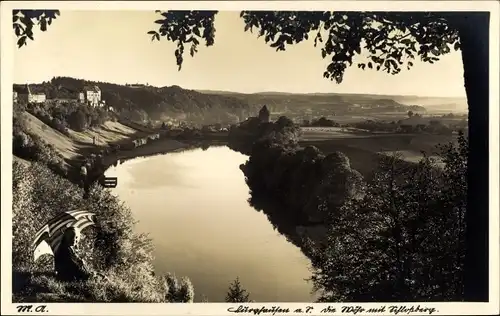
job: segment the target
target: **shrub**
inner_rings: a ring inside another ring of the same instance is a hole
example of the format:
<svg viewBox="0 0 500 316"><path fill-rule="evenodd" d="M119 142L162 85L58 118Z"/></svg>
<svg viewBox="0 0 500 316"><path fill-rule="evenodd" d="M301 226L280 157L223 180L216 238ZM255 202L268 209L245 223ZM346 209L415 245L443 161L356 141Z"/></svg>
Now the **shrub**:
<svg viewBox="0 0 500 316"><path fill-rule="evenodd" d="M56 130L67 136L69 136L70 135L68 129L65 125L61 119L54 117L51 122L50 126Z"/></svg>
<svg viewBox="0 0 500 316"><path fill-rule="evenodd" d="M31 250L31 239L38 228L56 214L60 212L72 209L81 206L81 198L83 193L75 186L67 180L54 174L48 169L40 163L33 163L27 167L20 163L15 161L13 165L13 232L14 236L13 241L13 265L24 270L32 270L37 267L33 261Z"/></svg>
<svg viewBox="0 0 500 316"><path fill-rule="evenodd" d="M441 170L429 157L424 157L417 166L410 168L395 157L389 157L383 160L373 181L369 182L364 199L347 201L336 215L330 227L328 243L316 251L313 261L314 272L313 277L314 284L321 296L320 301L327 301L460 301L463 297L463 280L465 215L467 196L467 170L468 142L461 134L458 147L451 144L442 147L441 153L445 166Z"/></svg>
<svg viewBox="0 0 500 316"><path fill-rule="evenodd" d="M188 303L192 303L194 300L194 290L191 281L187 278L182 278L180 281L172 274L169 273L162 277L164 281L164 286L166 290L165 299L167 302Z"/></svg>
<svg viewBox="0 0 500 316"><path fill-rule="evenodd" d="M70 114L68 118L67 117L68 126L72 129L79 132L84 131L89 126L89 122L88 118L86 114L82 108L79 108Z"/></svg>
<svg viewBox="0 0 500 316"><path fill-rule="evenodd" d="M238 276L230 285L228 291L226 295L225 300L227 303L243 303L252 302L249 298L250 293L247 292L242 286L240 282Z"/></svg>
<svg viewBox="0 0 500 316"><path fill-rule="evenodd" d="M67 173L67 169L62 156L57 153L54 148L50 146L38 136L31 133L27 127L22 116L16 117L15 115L13 123L13 154L30 161L38 161L44 163L52 170L63 175Z"/></svg>
<svg viewBox="0 0 500 316"><path fill-rule="evenodd" d="M53 173L40 163L33 163L28 167L14 160L13 169L13 231L12 266L14 275L21 286L13 292L14 298L19 301L34 295L38 301L63 301L69 299L78 301L129 302L164 302L169 299L162 278L154 276L152 262L152 242L144 235L133 232L134 222L130 210L108 191L99 186L92 186L88 200L84 200L82 190L67 180ZM96 215L97 227L88 228L83 232L82 249L91 270L105 274L109 280L93 279L85 283L62 283L55 280L53 274L47 271L52 270L53 261L51 257L34 262L31 245L33 237L37 229L56 214L64 211L80 208L91 209ZM192 301L193 291L189 281L184 279L179 288L173 288L169 291L183 301Z"/></svg>

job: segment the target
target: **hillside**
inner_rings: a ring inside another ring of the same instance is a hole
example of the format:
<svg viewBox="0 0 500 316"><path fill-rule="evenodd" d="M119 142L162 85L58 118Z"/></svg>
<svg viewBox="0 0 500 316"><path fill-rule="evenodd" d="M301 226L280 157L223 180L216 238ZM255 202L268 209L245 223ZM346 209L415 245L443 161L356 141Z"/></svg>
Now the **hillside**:
<svg viewBox="0 0 500 316"><path fill-rule="evenodd" d="M33 115L25 111L17 114L16 118L21 121L25 132L30 135L40 138L52 148L56 154L60 155L64 159L63 163L65 167L69 167L68 163L73 163L80 160L81 156L105 146L127 142L136 137L142 137L147 134L117 122L108 121L97 127L93 127L81 132L68 129L68 135L65 135L49 126ZM92 145L94 136L96 140L96 146Z"/></svg>
<svg viewBox="0 0 500 316"><path fill-rule="evenodd" d="M180 120L198 124L225 123L235 123L241 118L246 116L249 109L248 103L244 100L232 96L208 95L192 90L184 89L178 86L162 87L157 87L142 85L124 85L102 82L91 81L66 77L55 77L49 82L29 85L32 91L45 93L48 99L64 99L75 98L78 92L86 86L97 85L101 90L103 99L108 106L112 107L123 117L137 121L159 121L167 118ZM21 90L23 85L14 85L14 90Z"/></svg>
<svg viewBox="0 0 500 316"><path fill-rule="evenodd" d="M71 160L78 156L78 147L76 143L65 135L47 125L40 120L38 118L27 112L22 112L20 118L25 122L29 132L31 135L35 135L39 137L52 146L63 158L67 160Z"/></svg>
<svg viewBox="0 0 500 316"><path fill-rule="evenodd" d="M343 112L348 112L362 107L362 112L377 111L406 112L410 110L417 112L424 112L436 110L467 111L467 103L465 98L428 97L418 96L386 95L362 94L311 93L309 94L297 94L281 92L265 92L249 94L230 92L226 91L198 90L204 94L230 96L247 102L254 110L263 104L267 104L271 111L276 112L283 112L290 111L294 112L328 108L332 111Z"/></svg>

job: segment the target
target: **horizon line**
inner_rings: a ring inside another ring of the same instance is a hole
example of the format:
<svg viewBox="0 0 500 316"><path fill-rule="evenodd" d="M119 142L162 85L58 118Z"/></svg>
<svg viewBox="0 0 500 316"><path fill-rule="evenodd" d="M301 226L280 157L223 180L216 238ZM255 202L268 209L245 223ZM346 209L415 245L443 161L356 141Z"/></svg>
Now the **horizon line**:
<svg viewBox="0 0 500 316"><path fill-rule="evenodd" d="M195 91L201 93L208 93L212 92L217 93L227 93L251 95L260 94L279 94L302 95L370 95L374 96L403 97L433 98L454 99L464 99L466 102L468 97L464 96L422 95L408 94L387 94L355 92L301 92L279 91L270 91L246 92L236 91L220 90L197 88L187 88L175 84L168 86L169 85L161 86L152 85L145 83L122 83L103 81L99 81L88 79L66 76L62 76L53 76L50 80L37 83L13 83L13 85L26 85L24 84L32 85L43 84L43 82L49 82L54 78L69 78L77 80L90 81L88 82L111 84L124 86L129 85L143 85L149 87L160 88L178 87L185 90Z"/></svg>

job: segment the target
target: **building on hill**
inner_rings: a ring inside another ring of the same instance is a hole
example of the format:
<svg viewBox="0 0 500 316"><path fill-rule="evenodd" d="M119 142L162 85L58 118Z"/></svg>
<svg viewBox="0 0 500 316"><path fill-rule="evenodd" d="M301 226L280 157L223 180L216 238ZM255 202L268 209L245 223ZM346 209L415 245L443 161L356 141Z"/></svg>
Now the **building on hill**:
<svg viewBox="0 0 500 316"><path fill-rule="evenodd" d="M268 106L264 105L259 112L258 116L259 120L263 123L268 123L270 120L270 112L267 107Z"/></svg>
<svg viewBox="0 0 500 316"><path fill-rule="evenodd" d="M95 85L93 86L85 86L82 92L79 93L79 101L87 103L94 107L99 107L103 106L102 102L101 101L101 91L99 87Z"/></svg>
<svg viewBox="0 0 500 316"><path fill-rule="evenodd" d="M43 87L31 86L27 84L26 85L16 86L14 88L14 92L16 92L15 97L16 98L15 102L19 101L23 101L27 103L44 103L46 100L46 95L43 89Z"/></svg>

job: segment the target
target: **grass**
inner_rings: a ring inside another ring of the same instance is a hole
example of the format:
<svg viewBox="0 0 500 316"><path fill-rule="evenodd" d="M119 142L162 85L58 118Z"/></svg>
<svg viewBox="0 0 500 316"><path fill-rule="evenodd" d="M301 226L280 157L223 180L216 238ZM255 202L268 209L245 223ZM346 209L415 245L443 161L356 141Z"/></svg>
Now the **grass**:
<svg viewBox="0 0 500 316"><path fill-rule="evenodd" d="M53 129L31 114L23 110L21 115L27 125L26 128L33 134L38 136L53 147L65 160L72 162L78 160L79 156L92 152L101 147L106 147L112 144L119 144L129 141L134 138L146 136L148 134L125 125L118 122L108 121L98 127L88 129L83 132L79 132L69 129L69 137ZM93 137L96 137L96 146L93 145Z"/></svg>
<svg viewBox="0 0 500 316"><path fill-rule="evenodd" d="M55 151L61 155L67 161L72 162L77 161L79 157L103 146L108 146L113 143L119 143L128 141L132 138L145 136L143 133L117 122L108 121L99 127L89 129L83 132L77 132L69 129L69 137L53 129L34 116L25 111L20 114L26 124L26 128L33 134L38 136L53 147ZM93 145L93 137L96 137L96 146Z"/></svg>
<svg viewBox="0 0 500 316"><path fill-rule="evenodd" d="M151 133L138 130L133 127L118 122L108 121L97 127L93 127L81 132L77 132L67 128L68 133L64 134L52 128L33 115L25 111L17 111L14 116L21 122L23 132L39 140L40 146L44 145L46 156L52 158L53 170L57 172L63 174L70 179L78 180L79 168L82 162L93 154L95 155L105 153L106 149L115 144L121 145L130 143L133 139L145 137ZM115 154L104 154L104 160L103 162L108 165L112 165L119 157ZM32 159L25 157L31 160L41 160L37 158ZM95 146L93 143L94 136L96 141ZM55 160L60 161L56 163Z"/></svg>
<svg viewBox="0 0 500 316"><path fill-rule="evenodd" d="M78 154L78 148L75 142L63 134L53 129L34 116L29 113L24 111L20 114L22 119L26 122L28 130L33 134L37 135L45 141L53 146L56 151L64 158L70 160L75 158Z"/></svg>
<svg viewBox="0 0 500 316"><path fill-rule="evenodd" d="M176 288L168 287L167 281L175 277L155 276L153 266L153 247L150 239L146 235L134 233L134 220L130 210L107 190L99 186L94 186L90 191L89 198L84 200L82 190L68 180L55 174L38 162L26 163L19 159L13 159L13 234L12 245L13 302L170 302L174 296L177 302L190 302L194 296L191 284L188 279L169 283L178 284ZM53 271L53 256L44 256L34 263L31 245L32 237L40 226L56 214L70 209L89 209L95 213L99 228L89 227L83 231L82 250L90 270L106 275L107 279L95 278L83 283L73 282L60 282L55 279Z"/></svg>
<svg viewBox="0 0 500 316"><path fill-rule="evenodd" d="M115 143L119 143L138 135L138 131L122 124L117 122L108 121L103 124L99 127L89 129L83 132L78 132L70 130L70 135L76 142L89 145L93 144L93 137L96 137L96 145L105 146Z"/></svg>

